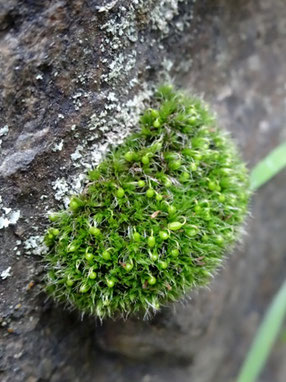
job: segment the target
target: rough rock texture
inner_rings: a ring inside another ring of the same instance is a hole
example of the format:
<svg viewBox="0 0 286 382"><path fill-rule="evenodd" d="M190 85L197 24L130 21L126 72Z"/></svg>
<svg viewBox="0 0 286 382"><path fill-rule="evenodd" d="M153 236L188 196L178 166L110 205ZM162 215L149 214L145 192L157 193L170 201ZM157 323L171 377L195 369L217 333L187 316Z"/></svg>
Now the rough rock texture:
<svg viewBox="0 0 286 382"><path fill-rule="evenodd" d="M92 319L78 317L47 301L40 291L41 264L39 256L29 254L36 238L25 243L30 236L40 234L47 223L45 212L64 203L70 190L80 189L81 185L75 182L82 171L98 161L108 142L120 141L133 125L154 82L164 73L170 71L177 84L190 91L204 95L217 111L222 125L233 132L250 167L286 137L285 123L286 35L286 9L284 0L232 1L223 0L180 3L177 10L177 1L53 1L23 1L7 0L0 3L1 112L0 117L0 205L2 215L0 273L0 380L7 381L117 381L161 382L166 381L225 382L234 381L239 367L262 315L285 275L286 227L285 199L286 175L283 171L253 197L252 215L246 227L247 236L216 277L210 288L192 293L191 300L166 308L151 321L129 320L125 322L108 321L101 325ZM280 340L259 382L285 382L285 347ZM17 221L17 210L21 215Z"/></svg>

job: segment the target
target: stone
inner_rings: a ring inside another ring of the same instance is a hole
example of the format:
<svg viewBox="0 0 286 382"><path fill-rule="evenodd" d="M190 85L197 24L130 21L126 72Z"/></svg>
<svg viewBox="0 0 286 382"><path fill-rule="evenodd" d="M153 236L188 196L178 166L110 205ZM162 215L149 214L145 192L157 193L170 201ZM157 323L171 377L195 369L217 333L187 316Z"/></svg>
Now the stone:
<svg viewBox="0 0 286 382"><path fill-rule="evenodd" d="M247 234L216 276L209 288L196 291L182 302L166 307L149 322L133 318L124 321L107 321L101 324L93 318L83 317L56 306L41 291L42 268L38 250L31 256L31 243L40 243L40 236L48 223L47 214L67 203L70 194L84 188L84 171L98 163L110 145L119 142L135 127L139 112L147 105L152 89L159 79L174 78L176 84L189 92L203 95L217 112L220 124L233 133L250 168L286 137L285 120L286 37L285 22L286 12L284 0L232 1L223 0L179 1L174 0L154 1L62 1L20 2L6 0L0 11L0 108L0 128L9 127L1 137L0 174L1 206L21 213L18 221L0 230L0 271L11 268L11 276L0 281L0 317L9 325L0 333L1 361L1 377L4 382L46 379L53 381L133 381L166 382L170 381L227 382L234 380L263 314L285 276L285 196L286 180L284 170L254 195L251 207L251 216L245 228ZM285 348L276 346L260 380L285 382ZM71 158L79 145L83 147L76 161ZM22 315L13 314L13 308L20 302ZM18 237L21 255L17 256L14 250ZM16 334L6 332L8 327L16 328ZM62 141L61 150L52 149Z"/></svg>

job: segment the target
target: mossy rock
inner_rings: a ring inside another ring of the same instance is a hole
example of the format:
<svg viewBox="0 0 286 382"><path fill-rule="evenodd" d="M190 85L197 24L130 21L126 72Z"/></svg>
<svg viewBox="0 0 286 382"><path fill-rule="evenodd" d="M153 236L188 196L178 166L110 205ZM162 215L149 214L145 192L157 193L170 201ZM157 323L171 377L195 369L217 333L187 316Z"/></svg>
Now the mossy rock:
<svg viewBox="0 0 286 382"><path fill-rule="evenodd" d="M170 301L175 301L191 289L206 284L241 231L241 225L246 214L249 195L248 174L229 135L224 131L218 128L214 117L202 101L177 92L170 86L163 86L157 92L153 101L153 109L148 109L140 119L140 131L132 135L121 145L111 151L103 162L88 175L89 182L83 194L72 197L69 209L50 216L53 224L44 238L49 250L45 258L47 291L57 300L86 313L103 318L107 316L125 316L135 312L150 313Z"/></svg>

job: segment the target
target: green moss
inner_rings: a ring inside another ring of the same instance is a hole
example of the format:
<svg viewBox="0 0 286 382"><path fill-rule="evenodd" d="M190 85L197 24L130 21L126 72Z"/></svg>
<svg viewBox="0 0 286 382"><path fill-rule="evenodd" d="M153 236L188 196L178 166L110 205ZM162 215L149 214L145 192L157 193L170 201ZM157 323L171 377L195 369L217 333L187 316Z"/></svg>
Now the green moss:
<svg viewBox="0 0 286 382"><path fill-rule="evenodd" d="M72 198L69 209L52 216L52 226L44 237L49 250L45 258L47 273L46 280L48 292L57 300L86 313L94 314L101 318L155 310L168 301L175 301L192 288L207 284L214 270L221 264L224 255L238 236L241 224L246 213L249 194L247 171L227 133L218 128L214 118L204 103L197 99L187 97L175 91L169 86L162 86L153 99L153 109L148 109L140 119L141 130L128 138L125 143L112 150L105 160L95 169L88 174L89 182L84 192Z"/></svg>

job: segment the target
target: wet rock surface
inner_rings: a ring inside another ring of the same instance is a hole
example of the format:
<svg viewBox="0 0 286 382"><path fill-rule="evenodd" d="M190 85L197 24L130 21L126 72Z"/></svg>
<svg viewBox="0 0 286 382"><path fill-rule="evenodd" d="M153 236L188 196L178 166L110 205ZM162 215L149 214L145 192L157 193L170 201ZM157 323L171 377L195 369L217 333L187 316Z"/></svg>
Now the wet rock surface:
<svg viewBox="0 0 286 382"><path fill-rule="evenodd" d="M245 228L247 234L208 288L194 292L183 302L167 307L150 321L136 320L99 322L67 311L47 300L40 287L42 267L40 257L27 254L23 243L31 235L40 234L47 223L45 212L63 202L55 198L54 182L72 174L77 176L83 169L72 160L90 149L94 142L103 140L110 130L118 137L115 126L106 122L107 131L100 127L90 130L93 113L119 113L114 97L125 102L143 91L143 84L154 83L162 71L169 70L176 83L191 92L204 95L217 111L221 124L233 133L250 168L286 137L285 81L286 77L286 10L284 1L259 0L255 3L247 0L229 1L224 0L179 4L177 16L171 1L166 9L156 8L156 2L145 2L145 8L135 7L131 19L120 7L130 8L133 2L73 1L40 2L17 2L9 0L0 8L1 117L0 129L8 125L8 132L0 136L0 182L3 207L22 211L19 220L0 231L0 274L11 267L6 277L0 277L0 379L4 381L127 381L160 382L164 381L233 382L264 311L285 276L286 179L285 170L253 196L250 216ZM283 382L285 378L285 348L279 340L259 382ZM86 137L87 144L82 152L78 147ZM188 25L192 8L194 20ZM151 11L159 17L148 18ZM169 15L165 24L162 14ZM146 44L154 39L158 43Z"/></svg>

